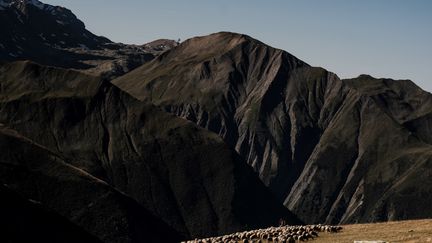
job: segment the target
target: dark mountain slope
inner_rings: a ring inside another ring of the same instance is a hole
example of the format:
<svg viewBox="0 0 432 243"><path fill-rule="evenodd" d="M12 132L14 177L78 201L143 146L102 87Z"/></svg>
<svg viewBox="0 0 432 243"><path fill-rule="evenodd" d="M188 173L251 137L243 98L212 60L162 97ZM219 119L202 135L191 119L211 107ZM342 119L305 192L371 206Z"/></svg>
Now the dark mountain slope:
<svg viewBox="0 0 432 243"><path fill-rule="evenodd" d="M2 220L11 220L7 226L11 228L8 233L15 237L31 237L33 242L39 238L56 239L60 242L73 241L100 242L88 234L92 234L103 242L175 242L181 239L179 234L153 216L145 209L134 201L111 187L104 182L82 171L67 164L58 156L47 149L38 145L11 129L0 126L0 146L2 153L0 167L0 183L6 184L9 189L18 192L21 197L36 202L40 205L36 207L23 202L10 192L2 190L3 194L2 203L7 207L9 202L17 202L11 207L4 208L9 212L2 215ZM23 218L24 209L36 215L26 215L26 217L39 216L39 218ZM51 225L57 225L32 234L39 227ZM50 212L42 212L47 209L65 217L63 219ZM26 225L30 226L32 222L39 224L27 229ZM77 225L88 233L82 231L71 223ZM12 235L17 233L21 232L25 235Z"/></svg>
<svg viewBox="0 0 432 243"><path fill-rule="evenodd" d="M97 76L93 76L72 70L63 69L59 68L42 66L29 61L24 61L20 62L0 62L0 101L10 101L17 100L21 98L36 100L48 97L85 97L91 96L98 90L101 83L101 78ZM64 80L68 82L60 82Z"/></svg>
<svg viewBox="0 0 432 243"><path fill-rule="evenodd" d="M427 132L430 124L418 120L429 113L431 96L408 81L402 81L358 79L342 81L335 75L323 69L311 67L285 52L267 46L247 36L224 32L189 40L139 68L113 81L115 85L141 100L148 100L168 111L192 121L221 135L260 175L265 184L295 213L306 222L359 222L428 217L432 209L426 202L431 199L427 195L432 189L432 182L426 179L431 168L431 148L424 135L415 134L416 129ZM416 183L421 183L421 187L411 188ZM413 207L414 200L422 206ZM413 189L412 193L407 193L408 188Z"/></svg>
<svg viewBox="0 0 432 243"><path fill-rule="evenodd" d="M269 185L282 199L292 181L293 175L288 175L291 167L296 167L300 171L303 158L295 158L294 152L286 151L280 154L290 142L291 130L283 127L283 122L278 126L269 126L266 120L267 114L278 108L277 104L283 98L280 89L292 68L307 65L285 52L271 48L247 36L230 33L220 33L205 37L200 37L187 40L178 47L160 56L155 60L112 82L140 100L148 100L169 111L195 122L201 126L218 133L248 161L259 173L264 182ZM275 115L268 122L274 119L278 120L282 114L275 110Z"/></svg>
<svg viewBox="0 0 432 243"><path fill-rule="evenodd" d="M17 90L26 90L27 95L12 99L2 99L0 105L0 121L56 153L68 163L84 170L108 183L131 197L175 229L190 237L200 237L277 224L279 218L285 218L290 223L301 223L285 207L274 198L249 166L215 134L199 128L192 123L168 114L135 99L110 84L99 81L93 77L84 78L85 74L68 75L68 70L43 67L30 63L17 62L12 64L3 64L10 70L26 70L14 76L14 84L21 84L19 88L6 85L10 82L7 73L0 77L1 97L5 97ZM64 90L52 88L49 84L42 92L32 86L40 84L63 83ZM77 93L69 93L67 87L72 85ZM44 74L42 79L34 73ZM37 72L27 71L35 68ZM21 68L10 67L15 65Z"/></svg>
<svg viewBox="0 0 432 243"><path fill-rule="evenodd" d="M419 118L431 112L432 108L432 95L420 88L411 81L407 80L377 79L367 75L362 75L357 78L343 80L348 86L353 88L362 94L371 97L382 109L387 110L389 115L393 117L398 123L402 124Z"/></svg>
<svg viewBox="0 0 432 243"><path fill-rule="evenodd" d="M0 196L2 200L0 202L0 212L2 216L0 222L1 241L10 243L37 242L56 243L58 242L73 243L77 242L90 243L102 242L96 238L57 214L46 210L38 204L25 199L3 185L0 185Z"/></svg>
<svg viewBox="0 0 432 243"><path fill-rule="evenodd" d="M426 178L430 176L432 150L431 146L422 142L417 136L402 126L379 104L374 99L355 90L349 90L337 113L327 126L298 180L286 200L286 206L300 215L303 220L317 222L368 222L414 218L430 217L430 207L427 202L431 199L428 195L432 190L432 182ZM414 184L422 185L413 189Z"/></svg>
<svg viewBox="0 0 432 243"><path fill-rule="evenodd" d="M355 89L362 94L367 95L374 100L377 105L397 122L405 127L412 132L423 141L429 144L432 144L432 137L430 137L432 108L432 95L420 88L411 81L407 80L376 79L367 75L362 75L357 78L344 80L347 85Z"/></svg>

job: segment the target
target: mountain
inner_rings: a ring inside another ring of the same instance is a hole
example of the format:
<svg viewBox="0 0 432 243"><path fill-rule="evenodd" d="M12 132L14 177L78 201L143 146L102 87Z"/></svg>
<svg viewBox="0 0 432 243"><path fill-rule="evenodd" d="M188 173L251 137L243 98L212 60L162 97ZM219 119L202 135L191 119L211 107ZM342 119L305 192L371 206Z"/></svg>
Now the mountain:
<svg viewBox="0 0 432 243"><path fill-rule="evenodd" d="M97 75L102 74L108 78L118 76L127 72L154 58L158 54L178 44L170 40L161 40L158 48L151 43L144 45L127 45L119 43L114 43L105 37L97 36L86 29L84 23L78 19L71 11L63 7L44 4L36 0L0 0L0 28L2 32L0 39L0 61L31 60L46 65L84 70Z"/></svg>
<svg viewBox="0 0 432 243"><path fill-rule="evenodd" d="M116 43L90 33L70 10L45 4L35 0L0 0L0 131L0 190L7 213L0 221L7 232L2 239L19 242L28 235L42 241L62 241L61 236L81 242L176 242L184 239L201 238L274 225L283 219L289 224L316 223L356 223L432 217L432 159L432 95L422 90L409 80L377 79L367 75L345 80L322 68L311 66L285 51L273 48L246 35L224 32L193 38L180 43L171 40L161 39L142 45ZM25 214L35 215L31 220L24 222ZM57 234L46 231L50 227L55 227Z"/></svg>
<svg viewBox="0 0 432 243"><path fill-rule="evenodd" d="M44 209L37 203L26 199L3 185L0 185L0 195L2 199L0 202L0 210L2 217L0 220L0 225L2 234L1 238L3 242L17 243L24 242L80 242L91 243L102 242L75 225L71 223L59 215Z"/></svg>
<svg viewBox="0 0 432 243"><path fill-rule="evenodd" d="M51 64L59 62L58 65L70 65L74 62L74 66L81 68L86 66L83 64L78 64L76 59L79 58L66 50L66 48L100 48L106 43L112 43L106 38L97 36L85 29L84 23L77 19L75 15L68 9L44 4L38 1L24 0L25 1L13 0L2 0L0 3L0 27L2 30L2 34L0 38L0 59L5 60L26 59L31 59L44 64ZM65 58L58 58L62 55Z"/></svg>
<svg viewBox="0 0 432 243"><path fill-rule="evenodd" d="M117 191L104 182L75 167L69 165L60 157L48 149L23 136L16 131L2 125L0 129L0 147L2 152L2 160L0 164L0 178L2 198L1 203L4 207L1 219L5 233L1 236L3 240L8 238L14 242L22 242L28 238L33 242L160 242L174 242L183 239L180 235L154 216L134 200Z"/></svg>
<svg viewBox="0 0 432 243"><path fill-rule="evenodd" d="M323 93L323 85L314 83L316 78L323 83L336 80L337 76L318 68L313 68L284 51L275 49L244 35L223 32L208 36L195 38L186 41L176 48L158 57L153 61L113 81L114 84L140 100L149 101L177 115L188 119L203 127L218 133L252 165L266 184L283 200L303 168L305 161L312 150L317 139L314 133L317 129L304 113L305 109L304 98L308 102L309 87L318 89L317 94ZM316 104L319 98L311 94L310 99L317 99ZM295 74L292 70L299 70Z"/></svg>
<svg viewBox="0 0 432 243"><path fill-rule="evenodd" d="M65 48L86 46L89 48L99 48L104 44L112 42L104 37L97 36L86 30L84 23L78 19L71 11L63 7L47 5L35 0L1 0L0 2L2 37L1 37L3 48L9 50L10 54L25 57L33 51L41 51L39 50L31 50L32 45L44 45L48 48L52 48L56 47Z"/></svg>
<svg viewBox="0 0 432 243"><path fill-rule="evenodd" d="M349 80L340 80L336 75L321 68L312 67L286 52L268 46L248 36L232 33L222 32L207 36L193 38L127 74L112 81L113 84L140 100L150 102L169 112L189 120L204 128L216 132L254 168L262 180L287 207L306 223L351 223L432 217L431 194L432 149L429 135L432 106L430 94L422 90L410 81L399 81L362 76Z"/></svg>
<svg viewBox="0 0 432 243"><path fill-rule="evenodd" d="M275 198L241 157L218 136L189 122L162 111L147 103L137 100L99 77L92 76L78 71L44 66L27 61L23 62L3 63L0 67L0 122L35 144L42 146L62 162L62 166L86 173L98 179L92 179L117 190L172 228L185 238L204 237L277 224L281 218L292 224L302 223ZM70 219L105 242L117 242L121 237L115 238L104 234L126 234L124 242L141 242L134 238L136 232L124 232L123 228L111 228L118 222L104 218L106 212L119 207L118 201L101 200L108 205L95 205L86 219L76 222L75 217L81 210L69 212L69 205L78 208L85 207L102 195L95 192L91 197L86 194L100 189L82 185L53 183L55 190L41 179L29 176L26 171L11 171L6 166L0 169L0 182L4 184L18 184L18 191L47 193L53 197L42 196L42 204ZM35 169L56 179L75 180L49 164ZM39 164L40 155L23 153L19 158L25 162ZM138 229L155 221L137 215L141 221L126 228ZM4 146L13 146L17 153L28 150L5 141ZM34 181L39 187L33 190L29 189L27 184L20 184ZM100 221L108 225L94 225ZM83 197L87 200L80 204ZM13 163L15 156L10 156ZM9 151L8 147L1 151ZM127 207L122 210L132 210Z"/></svg>

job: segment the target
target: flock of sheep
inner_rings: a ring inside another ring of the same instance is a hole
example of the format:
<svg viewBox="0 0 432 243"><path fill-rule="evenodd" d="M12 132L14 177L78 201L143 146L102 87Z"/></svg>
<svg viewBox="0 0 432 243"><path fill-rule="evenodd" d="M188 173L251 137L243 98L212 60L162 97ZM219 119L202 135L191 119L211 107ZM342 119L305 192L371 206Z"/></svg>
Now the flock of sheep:
<svg viewBox="0 0 432 243"><path fill-rule="evenodd" d="M318 232L331 232L336 233L343 229L339 226L319 225L297 226L290 226L272 227L265 229L252 230L252 231L239 232L228 235L210 238L202 239L197 239L185 242L188 243L229 243L233 242L250 243L261 242L259 243L270 242L293 243L301 241L306 241L313 238L318 237Z"/></svg>

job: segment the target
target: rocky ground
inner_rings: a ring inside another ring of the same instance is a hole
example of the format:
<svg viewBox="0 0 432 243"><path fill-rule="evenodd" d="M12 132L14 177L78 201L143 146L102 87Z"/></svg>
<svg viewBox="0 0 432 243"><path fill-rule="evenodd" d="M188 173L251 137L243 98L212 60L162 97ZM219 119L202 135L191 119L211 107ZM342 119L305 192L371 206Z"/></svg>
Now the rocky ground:
<svg viewBox="0 0 432 243"><path fill-rule="evenodd" d="M165 51L176 46L177 42L170 40L163 39L161 40L155 41L142 45L130 45L119 43L106 43L102 45L100 49L91 49L83 47L67 48L63 49L63 50L74 54L79 57L86 57L76 59L84 67L74 67L78 70L94 75L99 75L107 79L112 79L122 75L151 60Z"/></svg>

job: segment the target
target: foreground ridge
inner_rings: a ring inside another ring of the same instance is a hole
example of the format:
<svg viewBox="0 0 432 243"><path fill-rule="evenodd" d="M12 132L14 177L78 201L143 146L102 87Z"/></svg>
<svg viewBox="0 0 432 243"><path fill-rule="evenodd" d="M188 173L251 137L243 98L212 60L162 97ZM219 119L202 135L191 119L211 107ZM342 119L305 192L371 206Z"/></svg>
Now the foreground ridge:
<svg viewBox="0 0 432 243"><path fill-rule="evenodd" d="M189 241L186 241L186 243L211 243L234 242L240 242L244 243L249 242L287 242L287 243L299 241L305 241L319 237L318 232L329 232L336 233L342 230L342 226L335 226L325 225L317 224L319 225L295 226L289 226L271 227L264 229L260 229L249 231L239 232L228 235L203 239L197 239Z"/></svg>

